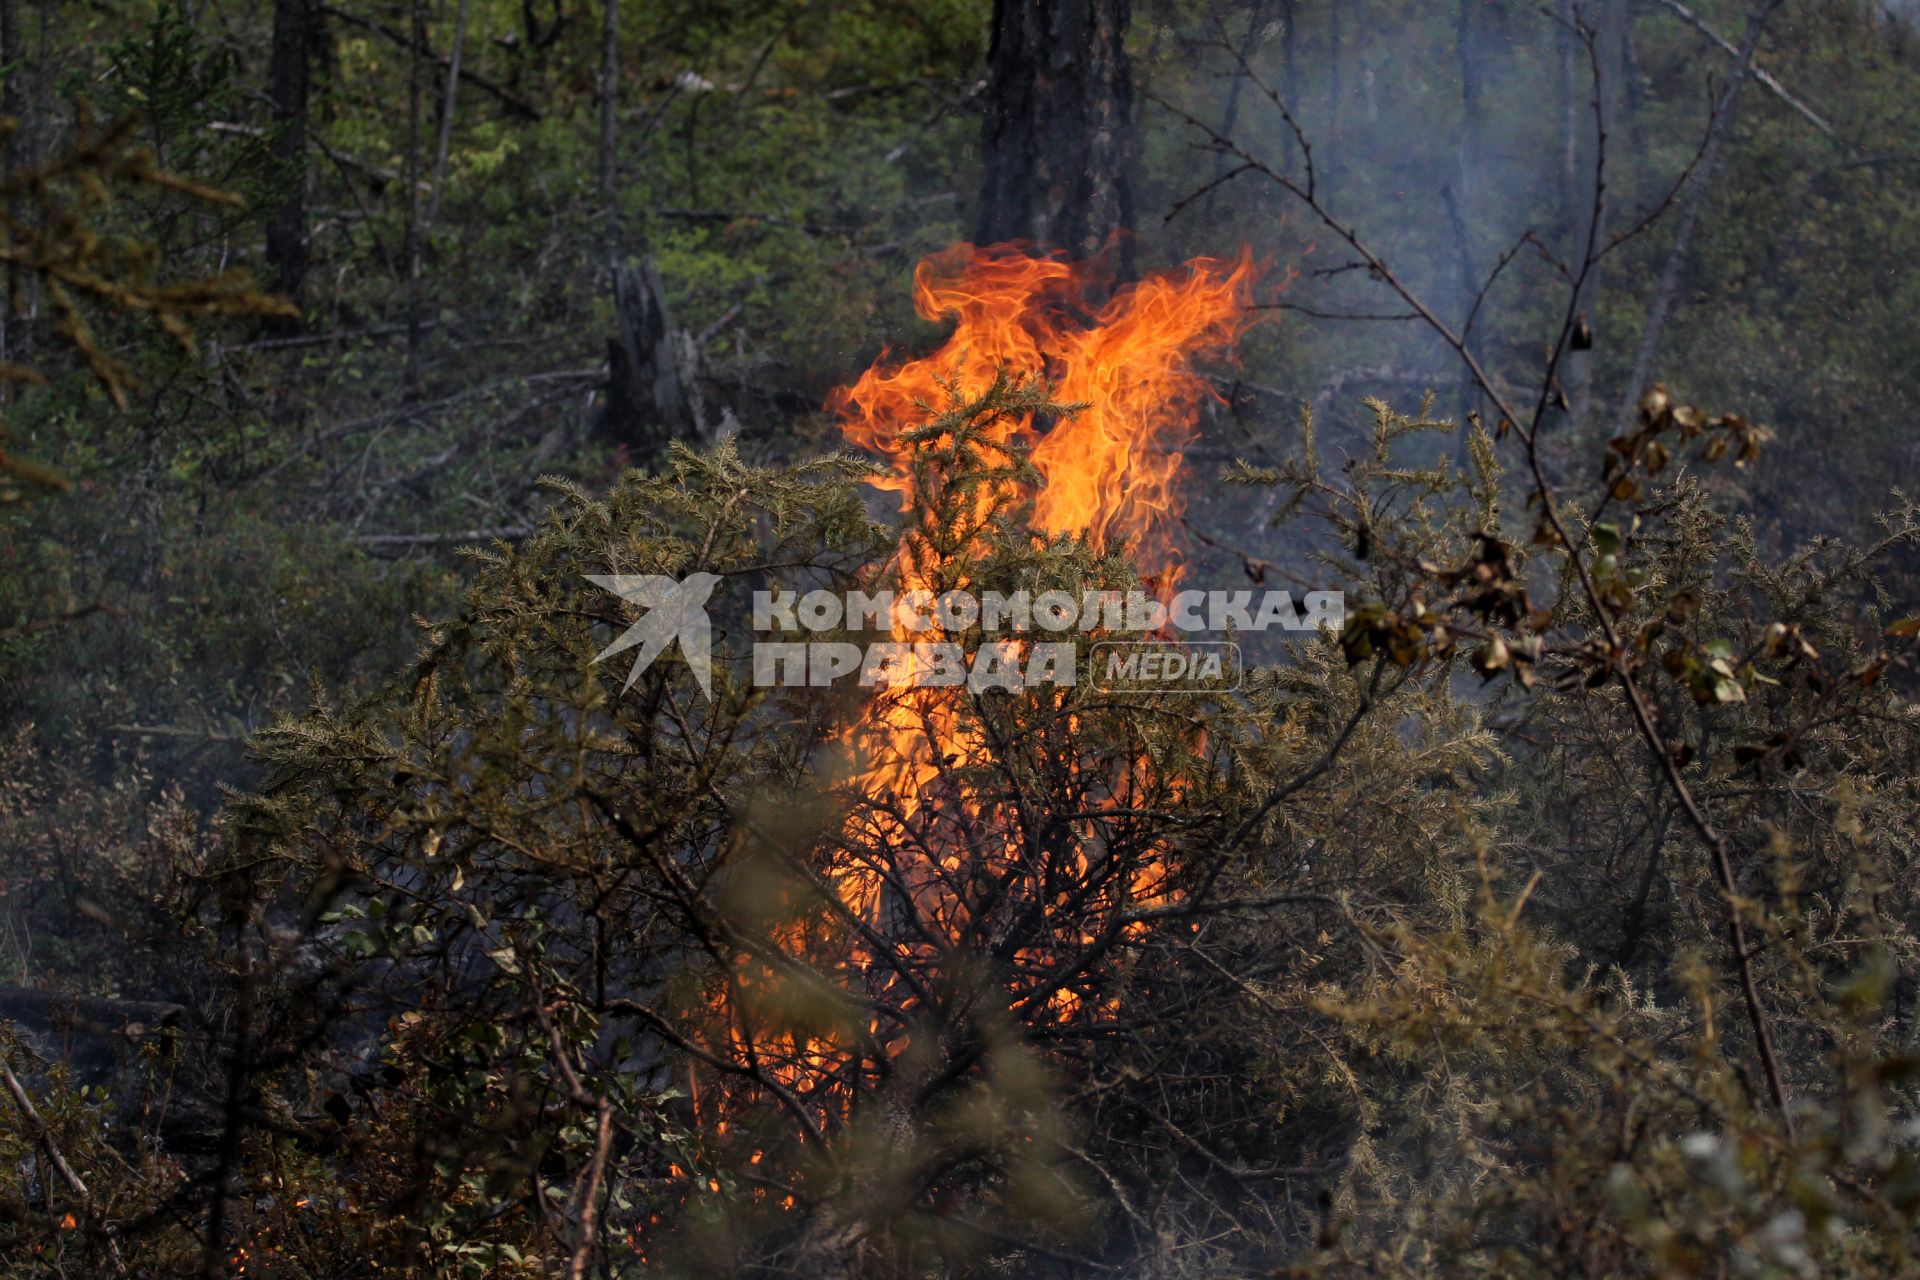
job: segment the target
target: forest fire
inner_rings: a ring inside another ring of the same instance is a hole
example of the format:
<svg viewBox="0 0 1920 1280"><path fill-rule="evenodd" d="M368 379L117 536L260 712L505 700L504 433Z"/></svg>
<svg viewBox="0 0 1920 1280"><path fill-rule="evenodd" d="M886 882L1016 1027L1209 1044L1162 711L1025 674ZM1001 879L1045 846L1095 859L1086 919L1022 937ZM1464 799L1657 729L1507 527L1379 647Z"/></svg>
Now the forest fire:
<svg viewBox="0 0 1920 1280"><path fill-rule="evenodd" d="M1555 1274L1920 1280L1920 348L1912 318L1920 224L1920 0L1402 5L1215 3L666 4L353 0L93 5L10 2L0 28L0 1276L270 1280L1494 1280Z"/></svg>
<svg viewBox="0 0 1920 1280"><path fill-rule="evenodd" d="M1149 584L1168 592L1181 569L1175 540L1183 450L1213 389L1190 367L1194 357L1226 354L1251 319L1252 259L1196 259L1181 272L1150 276L1093 304L1101 268L1028 253L1018 246L959 246L922 261L914 275L915 303L922 317L956 322L946 342L925 358L879 362L829 401L849 441L887 464L872 483L899 496L910 525L881 577L898 592L966 589L967 540L989 508L1029 501L1036 535L1081 535L1095 555L1125 551ZM817 1111L824 1127L908 1041L950 958L1004 952L1006 998L1031 1021L1061 1023L1089 1012L1088 995L1060 978L1058 962L1122 909L1169 900L1168 868L1158 847L1142 850L1123 868L1090 825L1076 824L1041 852L992 766L994 753L965 689L915 687L910 678L874 692L840 737L855 763L846 828L825 853L821 877L838 902L783 926L776 943L795 960L866 999L866 1026L845 1037L780 1030L773 969L737 970L722 1003L732 1057L753 1063ZM919 463L945 443L921 431L942 406L981 394L1000 376L1045 379L1056 403L1079 407L1047 424L1030 413L989 416L981 424L986 449L1025 454L1039 482L1022 482L1011 470L969 491L927 537L937 495L915 491L929 474ZM1059 762L1089 810L1122 810L1159 785L1146 759L1076 758L1069 744ZM1025 910L1039 917L1035 944L1006 949L1007 914ZM1074 725L1068 711L1061 727L1070 744Z"/></svg>

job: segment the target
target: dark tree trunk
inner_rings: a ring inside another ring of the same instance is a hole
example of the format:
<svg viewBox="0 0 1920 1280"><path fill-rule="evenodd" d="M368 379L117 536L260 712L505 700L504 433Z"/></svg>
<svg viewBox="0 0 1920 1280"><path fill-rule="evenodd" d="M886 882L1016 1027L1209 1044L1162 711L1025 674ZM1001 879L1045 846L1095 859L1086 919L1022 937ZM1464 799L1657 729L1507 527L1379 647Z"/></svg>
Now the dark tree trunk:
<svg viewBox="0 0 1920 1280"><path fill-rule="evenodd" d="M20 0L0 0L0 58L13 65L0 82L0 114L20 121L23 98L18 84L25 74L20 17ZM13 263L6 267L5 299L0 301L0 360L11 359L14 322L13 310L20 283ZM21 126L17 125L15 133L7 138L0 159L3 163L4 177L11 183L21 168ZM17 207L6 210L11 218L18 219L21 211Z"/></svg>
<svg viewBox="0 0 1920 1280"><path fill-rule="evenodd" d="M4 175L10 182L42 162L41 142L51 100L51 0L42 0L36 5L38 53L30 57L21 0L0 0L0 64L5 65L4 86L0 91L0 114L13 118L16 126L4 145ZM38 309L38 277L10 262L0 283L0 359L26 364L33 362L33 325ZM17 221L38 217L28 200L16 200L6 212ZM17 386L7 392L9 400Z"/></svg>
<svg viewBox="0 0 1920 1280"><path fill-rule="evenodd" d="M1462 126L1458 154L1463 190L1469 185L1472 172L1475 168L1483 125L1482 110L1483 92L1480 57L1473 21L1475 5L1474 0L1460 0L1456 21L1456 49L1461 78Z"/></svg>
<svg viewBox="0 0 1920 1280"><path fill-rule="evenodd" d="M423 253L420 192L424 74L423 54L428 48L424 0L411 0L411 50L409 63L407 148L404 169L406 188L404 254L407 276L407 355L404 380L409 399L419 393L419 367L423 329L421 282Z"/></svg>
<svg viewBox="0 0 1920 1280"><path fill-rule="evenodd" d="M25 77L26 67L20 17L20 0L0 0L0 58L13 65L0 84L0 109L17 120L21 109L20 81ZM5 147L10 173L16 148L11 137Z"/></svg>
<svg viewBox="0 0 1920 1280"><path fill-rule="evenodd" d="M437 222L445 185L451 138L455 118L460 70L472 0L459 0L454 39L450 55L431 186L431 195L424 222L429 229Z"/></svg>
<svg viewBox="0 0 1920 1280"><path fill-rule="evenodd" d="M600 99L599 176L602 202L607 222L606 236L609 244L617 244L619 236L618 177L616 143L619 77L618 49L619 7L617 0L603 0L603 25L599 95Z"/></svg>
<svg viewBox="0 0 1920 1280"><path fill-rule="evenodd" d="M310 262L306 208L304 197L309 78L314 26L317 19L315 0L275 0L269 91L276 130L271 150L287 176L288 192L272 214L267 226L266 255L276 290L298 303Z"/></svg>
<svg viewBox="0 0 1920 1280"><path fill-rule="evenodd" d="M1459 0L1456 19L1456 54L1461 77L1461 125L1456 154L1457 172L1453 186L1443 192L1456 246L1456 265L1462 337L1471 353L1478 355L1477 342L1466 324L1472 317L1478 277L1464 206L1470 206L1477 194L1477 160L1483 127L1481 67L1473 19L1476 0ZM1461 374L1459 417L1463 425L1479 403L1479 391L1470 371L1463 367ZM1464 451L1467 441L1463 432L1460 443Z"/></svg>
<svg viewBox="0 0 1920 1280"><path fill-rule="evenodd" d="M986 166L976 236L981 244L1020 240L1082 256L1098 252L1114 234L1130 227L1132 211L1127 169L1130 146L1131 76L1124 46L1131 0L995 0L983 145Z"/></svg>
<svg viewBox="0 0 1920 1280"><path fill-rule="evenodd" d="M627 446L636 464L652 467L675 439L704 445L736 433L739 423L729 407L711 393L712 385L704 376L700 338L673 325L657 271L650 259L613 264L612 277L617 334L608 340L609 381L606 411L602 425L614 440Z"/></svg>

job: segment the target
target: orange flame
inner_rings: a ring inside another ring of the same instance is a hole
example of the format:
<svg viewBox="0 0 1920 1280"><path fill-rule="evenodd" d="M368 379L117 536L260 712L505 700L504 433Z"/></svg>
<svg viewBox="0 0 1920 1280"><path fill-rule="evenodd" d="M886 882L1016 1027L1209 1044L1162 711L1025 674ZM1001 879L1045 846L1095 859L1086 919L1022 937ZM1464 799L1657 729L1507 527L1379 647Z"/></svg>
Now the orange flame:
<svg viewBox="0 0 1920 1280"><path fill-rule="evenodd" d="M1043 534L1084 533L1097 553L1125 546L1142 572L1167 590L1180 569L1174 531L1182 508L1176 482L1203 403L1220 398L1192 366L1194 356L1226 353L1247 325L1256 269L1245 251L1236 260L1194 259L1183 272L1152 275L1094 307L1089 297L1105 282L1102 262L1072 263L1009 244L982 248L961 244L921 261L914 274L914 300L923 319L956 321L953 333L925 358L889 365L885 358L828 400L850 443L881 455L891 467L873 483L901 495L902 510L913 507L914 444L903 439L957 388L963 395L980 393L1000 374L1046 377L1058 403L1082 406L1041 433L1031 417L997 424L996 445L1024 444L1043 482L1032 495L1034 528ZM915 814L942 758L975 759L985 749L959 728L950 696L918 689L882 691L850 737L871 761L863 793L888 795L897 813ZM931 587L935 566L912 565L904 545L894 573L903 589ZM850 906L870 911L879 888L873 883Z"/></svg>
<svg viewBox="0 0 1920 1280"><path fill-rule="evenodd" d="M872 482L915 509L915 451L926 446L906 438L952 395L977 396L1000 374L1045 378L1057 403L1081 407L1051 424L1012 418L990 426L991 444L1024 448L1042 481L1028 493L1036 533L1084 535L1097 553L1126 549L1145 576L1167 590L1180 568L1175 530L1182 507L1177 482L1202 406L1217 395L1192 365L1194 357L1226 355L1248 324L1256 270L1250 259L1194 259L1182 271L1153 275L1095 301L1106 285L1100 264L1076 264L1011 245L980 248L962 244L925 259L914 272L914 300L923 318L955 322L951 336L925 358L879 362L828 401L850 443L879 456L888 466ZM842 735L862 764L849 785L862 802L822 872L844 911L791 924L779 945L855 990L912 1004L898 975L915 961L932 967L941 949L974 943L981 895L1001 901L1015 878L1050 911L1070 895L1020 865L1029 858L997 813L1005 798L979 794L954 766L987 761L989 749L962 710L963 690L912 686L878 690ZM754 992L778 981L764 961L743 962L730 977L734 994L715 1008L729 1052L818 1106L823 1121L857 1078L859 1053L849 1044L769 1028ZM1154 858L1110 888L1095 910L1169 900L1169 867ZM945 566L916 563L905 542L886 571L900 590L929 587ZM1080 995L1064 988L1034 994L1056 1020L1085 1014ZM865 1030L890 1055L904 1044L904 1027L882 1028L876 1015ZM1068 946L1093 942L1084 924L1063 919L1050 925ZM1089 874L1089 856L1077 849L1065 854L1064 881ZM889 921L889 897L910 899L914 929ZM1138 778L1119 777L1096 788L1115 798L1137 788ZM1044 969L1045 956L1015 956L1015 968ZM1012 999L1028 999L1015 978Z"/></svg>
<svg viewBox="0 0 1920 1280"><path fill-rule="evenodd" d="M1202 403L1219 397L1190 364L1193 356L1225 353L1245 329L1255 270L1246 253L1232 261L1194 259L1183 274L1160 274L1121 289L1097 309L1088 300L1102 280L1101 266L1032 255L1014 244L980 248L962 244L923 260L914 271L914 305L923 319L956 321L954 331L937 351L890 367L884 359L828 401L850 443L883 456L893 469L874 483L901 494L903 510L912 503L912 450L900 436L926 419L925 405L944 403L948 384L978 393L999 373L1047 376L1060 403L1086 406L1039 436L1031 419L1012 424L1001 443L1026 443L1045 482L1036 494L1035 525L1043 533L1085 532L1099 552L1126 540L1151 571L1172 569L1171 526L1181 512L1175 482Z"/></svg>

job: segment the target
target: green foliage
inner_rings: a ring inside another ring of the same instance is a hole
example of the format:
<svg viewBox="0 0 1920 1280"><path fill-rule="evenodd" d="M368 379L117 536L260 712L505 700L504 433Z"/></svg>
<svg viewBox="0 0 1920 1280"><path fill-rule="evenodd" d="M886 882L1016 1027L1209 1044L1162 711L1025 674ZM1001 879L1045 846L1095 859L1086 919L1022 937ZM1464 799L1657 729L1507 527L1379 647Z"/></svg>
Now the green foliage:
<svg viewBox="0 0 1920 1280"><path fill-rule="evenodd" d="M47 163L0 180L0 223L6 228L0 255L8 270L9 309L16 308L22 289L43 290L55 334L67 344L117 407L127 409L132 371L102 345L94 316L129 312L150 320L186 354L195 351L194 321L207 317L292 314L287 304L258 292L244 272L222 272L171 284L157 277L157 247L112 227L106 219L114 188L157 190L207 203L233 202L233 196L158 166L151 151L134 145L132 121L99 129L83 114L70 147ZM0 502L18 500L18 481L50 489L66 489L70 482L58 472L0 450ZM0 362L0 384L44 385L47 375L31 365Z"/></svg>

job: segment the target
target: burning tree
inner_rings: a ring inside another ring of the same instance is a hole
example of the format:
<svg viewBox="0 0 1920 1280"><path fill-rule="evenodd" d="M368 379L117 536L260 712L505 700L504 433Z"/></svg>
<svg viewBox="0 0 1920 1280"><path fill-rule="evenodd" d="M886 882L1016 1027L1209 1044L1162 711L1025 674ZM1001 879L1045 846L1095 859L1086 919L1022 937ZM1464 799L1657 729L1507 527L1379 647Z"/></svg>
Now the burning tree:
<svg viewBox="0 0 1920 1280"><path fill-rule="evenodd" d="M588 572L712 573L738 582L1086 592L1169 589L1181 569L1171 550L1179 451L1208 392L1190 358L1225 351L1245 321L1251 264L1203 261L1086 306L1086 273L1057 259L963 249L921 267L922 309L959 318L952 340L925 360L877 367L835 402L851 439L883 457L757 470L723 448L596 499L570 491L540 537L490 557L459 620L435 627L410 680L369 707L317 715L268 736L277 777L248 807L232 910L288 889L301 914L276 917L301 978L283 1016L363 1009L329 1036L377 1131L443 1152L422 1184L382 1190L445 1207L405 1248L484 1238L530 1251L549 1230L577 1247L709 1267L862 1273L1011 1250L1071 1260L1085 1226L1113 1215L1128 1252L1165 1246L1153 1186L1188 1177L1227 1220L1275 1217L1265 1189L1322 1162L1268 1110L1238 1027L1256 1007L1273 959L1253 959L1250 935L1289 912L1286 967L1321 963L1334 896L1302 889L1299 795L1337 806L1371 787L1375 814L1314 845L1319 867L1336 867L1418 806L1425 778L1477 750L1470 740L1387 782L1335 766L1349 748L1395 741L1360 713L1385 695L1382 670L1351 677L1330 638L1230 698L1071 686L1023 691L900 684L881 690L755 690L724 660L708 703L676 667L657 665L621 697L618 671L593 664L619 606L583 584ZM857 491L864 480L900 496L900 525L873 524ZM1446 837L1408 843L1390 878L1417 877ZM975 626L946 636L971 652L989 641ZM1078 646L1130 633L1091 630Z"/></svg>

